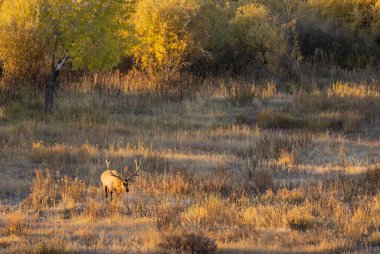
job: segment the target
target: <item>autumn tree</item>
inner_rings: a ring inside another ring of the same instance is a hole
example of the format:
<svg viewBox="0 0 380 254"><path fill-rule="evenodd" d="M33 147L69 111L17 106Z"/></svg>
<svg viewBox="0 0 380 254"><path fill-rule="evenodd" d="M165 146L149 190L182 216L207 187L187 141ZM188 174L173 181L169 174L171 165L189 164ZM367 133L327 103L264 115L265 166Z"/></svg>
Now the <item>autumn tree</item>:
<svg viewBox="0 0 380 254"><path fill-rule="evenodd" d="M271 16L267 8L263 5L254 3L241 6L237 9L235 14L230 23L232 35L231 38L231 43L234 53L234 57L235 67L242 68L245 66L250 66L254 69L259 70L264 67L268 67L273 69L277 69L279 57L284 53L285 47L285 43L283 35L280 30L275 21Z"/></svg>
<svg viewBox="0 0 380 254"><path fill-rule="evenodd" d="M41 17L40 30L46 34L46 41L51 52L51 61L53 71L46 86L45 101L45 109L48 113L52 111L53 95L55 84L55 80L59 72L58 66L54 71L56 54L61 51L66 51L72 62L74 68L85 68L91 71L107 70L117 65L122 55L126 49L126 45L121 38L121 32L127 30L126 25L126 20L128 17L127 7L133 2L126 2L123 0L80 1L80 2L64 0L42 0L41 6L43 11Z"/></svg>
<svg viewBox="0 0 380 254"><path fill-rule="evenodd" d="M39 30L40 16L39 5L38 1L32 1L18 0L12 1L4 0L0 7L0 60L2 60L4 65L4 75L8 82L14 81L14 83L19 83L28 82L36 85L40 80L41 74L46 71L45 66L46 54L44 42L43 38Z"/></svg>
<svg viewBox="0 0 380 254"><path fill-rule="evenodd" d="M128 46L125 40L121 40L121 32L129 29L127 22L134 1L121 0L78 1L65 0L4 0L0 12L0 57L4 62L5 73L10 77L22 77L28 81L30 76L34 76L44 70L46 72L49 68L53 70L56 64L56 56L62 56L66 51L70 58L73 68L94 71L110 69L116 65Z"/></svg>
<svg viewBox="0 0 380 254"><path fill-rule="evenodd" d="M300 36L300 44L303 55L315 62L328 58L329 61L346 68L351 68L364 67L376 61L379 46L377 42L376 25L376 8L378 0L347 0L343 1L337 0L309 0L300 4L298 15L298 29ZM322 61L325 65L325 61Z"/></svg>
<svg viewBox="0 0 380 254"><path fill-rule="evenodd" d="M135 30L136 43L132 50L133 55L140 66L152 74L165 72L169 74L178 70L187 60L188 53L192 48L193 41L190 32L190 25L199 8L199 3L195 0L169 0L165 1L157 0L140 0L137 4L135 13L132 19Z"/></svg>

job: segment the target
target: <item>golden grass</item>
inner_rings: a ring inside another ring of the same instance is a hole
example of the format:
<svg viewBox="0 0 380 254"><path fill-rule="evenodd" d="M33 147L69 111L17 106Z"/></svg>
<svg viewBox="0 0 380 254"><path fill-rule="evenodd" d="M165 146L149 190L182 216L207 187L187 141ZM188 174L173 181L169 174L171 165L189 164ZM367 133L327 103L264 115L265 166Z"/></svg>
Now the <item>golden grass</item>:
<svg viewBox="0 0 380 254"><path fill-rule="evenodd" d="M338 97L363 98L380 97L380 90L377 84L371 84L369 85L364 83L356 84L350 84L345 82L339 81L330 86L327 90L327 96Z"/></svg>
<svg viewBox="0 0 380 254"><path fill-rule="evenodd" d="M0 126L0 171L2 178L0 185L2 191L0 211L0 252L59 253L88 252L108 253L135 252L172 252L176 250L186 251L201 248L207 252L215 251L214 243L220 253L252 252L271 253L319 253L337 252L379 244L380 214L379 142L373 135L379 134L375 108L370 110L367 100L378 105L379 93L376 85L336 83L323 91L291 95L281 94L272 82L261 86L246 84L246 93L227 94L231 84L220 84L228 81L206 80L208 89L220 89L205 99L209 95L197 91L197 98L180 102L161 101L154 95L155 83L135 74L117 76L113 75L85 77L83 83L69 84L70 89L61 89L54 115L46 117L37 106L42 106L42 100L10 102L3 106L6 113ZM106 201L100 187L100 174L105 168L104 159L110 160L113 168L126 175L134 168L133 159L142 161L142 174L131 184L129 193L116 197L113 202ZM231 104L231 96L239 96L245 107L237 108ZM150 94L152 100L143 99L142 94ZM240 120L239 113L247 117Z"/></svg>

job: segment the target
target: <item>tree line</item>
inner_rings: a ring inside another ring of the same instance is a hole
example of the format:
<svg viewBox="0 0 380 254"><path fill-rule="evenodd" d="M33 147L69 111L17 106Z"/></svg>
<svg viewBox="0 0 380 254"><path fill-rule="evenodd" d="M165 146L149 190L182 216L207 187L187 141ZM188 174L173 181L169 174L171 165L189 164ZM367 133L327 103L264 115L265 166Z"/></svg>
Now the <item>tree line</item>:
<svg viewBox="0 0 380 254"><path fill-rule="evenodd" d="M327 62L345 68L364 68L368 66L378 65L380 49L380 0L244 0L232 1L215 0L36 0L0 0L0 62L3 77L9 84L24 84L41 85L65 52L70 56L69 69L90 72L105 71L114 69L124 57L133 61L132 67L143 71L148 75L171 75L185 71L201 74L208 73L223 73L257 75L268 73L292 79L296 77L300 67L305 62L316 64Z"/></svg>

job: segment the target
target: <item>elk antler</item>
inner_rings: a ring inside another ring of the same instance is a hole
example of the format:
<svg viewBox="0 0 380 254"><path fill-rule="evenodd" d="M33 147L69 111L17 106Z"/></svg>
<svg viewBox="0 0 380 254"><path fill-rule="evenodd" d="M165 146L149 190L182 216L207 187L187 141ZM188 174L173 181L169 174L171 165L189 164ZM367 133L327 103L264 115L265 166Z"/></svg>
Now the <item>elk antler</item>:
<svg viewBox="0 0 380 254"><path fill-rule="evenodd" d="M116 175L111 171L110 166L110 160L109 162L106 158L105 163L106 161L107 170L110 170L111 177L112 176L119 178L121 180L125 179L121 177L122 176Z"/></svg>
<svg viewBox="0 0 380 254"><path fill-rule="evenodd" d="M113 176L121 180L124 180L124 178L118 175L115 175L114 172L113 174L111 170L110 172L111 176Z"/></svg>
<svg viewBox="0 0 380 254"><path fill-rule="evenodd" d="M135 172L128 177L128 180L132 180L133 177L141 175L137 172L139 172L141 164L141 162L140 160L138 164L137 160L135 160L135 164L136 168Z"/></svg>

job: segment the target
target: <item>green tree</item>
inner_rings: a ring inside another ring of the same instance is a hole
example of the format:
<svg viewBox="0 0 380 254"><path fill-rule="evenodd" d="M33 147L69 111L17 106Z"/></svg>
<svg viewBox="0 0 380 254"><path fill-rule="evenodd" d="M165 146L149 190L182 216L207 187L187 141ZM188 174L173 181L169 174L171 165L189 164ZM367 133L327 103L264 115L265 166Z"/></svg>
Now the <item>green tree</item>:
<svg viewBox="0 0 380 254"><path fill-rule="evenodd" d="M314 63L318 63L322 58L322 64L326 64L325 61L347 68L363 68L377 60L378 56L378 48L376 36L376 7L378 0L347 0L343 1L337 0L309 0L300 4L298 15L298 31L300 35L300 45L302 53L305 57L311 59Z"/></svg>
<svg viewBox="0 0 380 254"><path fill-rule="evenodd" d="M194 43L194 48L190 56L190 61L194 64L193 69L199 72L206 71L218 71L223 64L230 61L229 57L225 57L229 47L228 43L230 40L231 33L229 23L234 13L231 6L225 3L218 3L217 1L209 0L205 0L201 6L197 14L194 18L190 30Z"/></svg>
<svg viewBox="0 0 380 254"><path fill-rule="evenodd" d="M55 65L55 55L62 55L65 51L69 52L73 67L93 71L110 69L116 65L128 46L120 33L129 29L127 22L134 1L121 0L78 1L63 0L3 0L0 11L0 57L4 62L5 73L15 77L27 77L33 73L37 73L47 67L49 63Z"/></svg>
<svg viewBox="0 0 380 254"><path fill-rule="evenodd" d="M356 32L362 29L369 29L373 20L373 9L376 4L377 0L344 0L346 1L338 0L309 0L304 3L301 7L301 11L306 15L315 14L326 19L330 19L344 23L350 30Z"/></svg>
<svg viewBox="0 0 380 254"><path fill-rule="evenodd" d="M278 66L278 61L285 51L285 43L284 36L281 30L277 25L275 20L271 16L267 8L263 5L254 3L256 4L249 4L238 7L235 14L230 23L232 35L230 44L231 43L234 53L234 66L240 69L246 66L256 69L261 69L265 66L275 70Z"/></svg>
<svg viewBox="0 0 380 254"><path fill-rule="evenodd" d="M40 29L46 36L47 43L53 55L57 52L62 51L68 51L73 64L74 68L85 68L94 71L110 69L118 63L127 46L121 38L121 31L126 30L126 18L128 18L127 7L133 3L122 0L75 1L65 0L42 0L42 11Z"/></svg>
<svg viewBox="0 0 380 254"><path fill-rule="evenodd" d="M5 71L4 75L8 81L23 82L27 81L34 84L38 82L42 72L46 71L44 69L46 53L45 52L44 41L38 29L40 12L39 14L39 5L38 1L30 1L18 0L12 1L4 0L0 7L0 58L3 62Z"/></svg>

